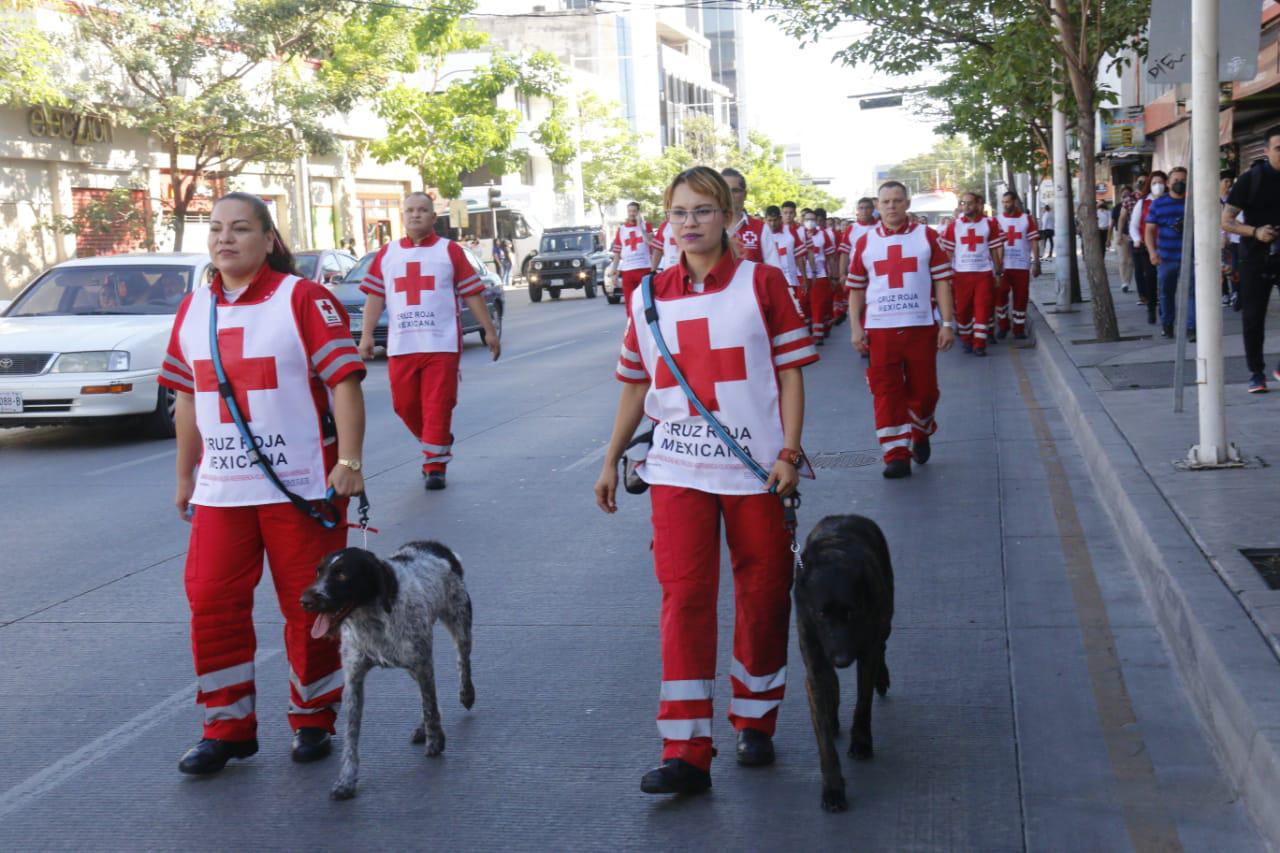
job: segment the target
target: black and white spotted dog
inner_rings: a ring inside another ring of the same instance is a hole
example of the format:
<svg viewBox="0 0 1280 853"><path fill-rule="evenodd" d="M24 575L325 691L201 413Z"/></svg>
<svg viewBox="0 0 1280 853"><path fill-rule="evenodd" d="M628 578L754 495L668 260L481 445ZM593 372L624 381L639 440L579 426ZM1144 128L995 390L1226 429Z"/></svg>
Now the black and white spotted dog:
<svg viewBox="0 0 1280 853"><path fill-rule="evenodd" d="M408 542L384 561L365 549L347 548L327 556L318 567L316 582L301 595L302 608L317 614L312 633L316 637L341 635L347 716L339 776L330 793L337 800L355 796L359 766L358 745L361 728L365 678L373 666L406 668L418 683L422 702L422 723L413 732L412 743L426 743L425 754L430 757L442 754L446 745L437 701L433 664L433 626L438 618L457 644L461 704L470 710L476 696L471 676L472 604L463 580L463 569L454 551L435 541Z"/></svg>

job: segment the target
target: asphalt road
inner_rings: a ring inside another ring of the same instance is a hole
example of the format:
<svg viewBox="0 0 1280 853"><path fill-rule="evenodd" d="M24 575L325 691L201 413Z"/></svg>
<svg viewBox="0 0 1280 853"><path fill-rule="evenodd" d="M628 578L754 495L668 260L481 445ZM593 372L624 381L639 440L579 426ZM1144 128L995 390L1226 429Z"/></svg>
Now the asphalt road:
<svg viewBox="0 0 1280 853"><path fill-rule="evenodd" d="M360 796L343 804L327 799L337 761L299 767L288 760L287 690L278 611L269 584L258 595L260 755L207 780L181 777L175 760L200 735L181 575L188 528L173 511L173 442L143 441L122 430L44 429L0 434L0 849L378 849L1249 850L1263 847L1215 764L1109 522L1099 511L1073 442L1043 390L1032 354L1001 346L984 362L954 352L941 358L943 394L933 461L906 482L882 480L861 361L840 344L808 371L807 451L820 463L817 482L804 484L803 530L827 513L860 512L878 519L889 539L897 574L898 611L888 653L894 687L875 709L876 759L845 768L853 809L840 816L820 812L818 768L796 649L779 725L777 765L748 771L733 764L731 727L719 715L713 793L683 802L639 793L639 775L657 761L657 589L648 548L647 499L623 495L620 515L606 519L590 495L618 393L612 373L623 325L623 308L571 294L533 306L518 290L510 294L502 360L494 365L473 335L466 348L448 491L422 492L417 445L392 414L384 362L374 363L365 387L370 419L365 457L379 552L412 538L438 537L461 553L475 607L475 709L460 708L449 640L440 633L437 671L448 750L429 760L408 739L418 713L417 690L404 672L379 672L368 680ZM724 578L717 715L727 709L731 589Z"/></svg>

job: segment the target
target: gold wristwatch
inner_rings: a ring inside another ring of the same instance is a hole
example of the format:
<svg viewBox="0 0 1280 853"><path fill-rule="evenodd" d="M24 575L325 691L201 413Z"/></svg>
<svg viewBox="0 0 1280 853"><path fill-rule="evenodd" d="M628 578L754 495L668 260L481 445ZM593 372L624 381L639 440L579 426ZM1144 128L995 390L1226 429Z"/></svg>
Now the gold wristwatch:
<svg viewBox="0 0 1280 853"><path fill-rule="evenodd" d="M355 460L339 458L337 464L345 466L358 473L362 467L362 462L359 460Z"/></svg>

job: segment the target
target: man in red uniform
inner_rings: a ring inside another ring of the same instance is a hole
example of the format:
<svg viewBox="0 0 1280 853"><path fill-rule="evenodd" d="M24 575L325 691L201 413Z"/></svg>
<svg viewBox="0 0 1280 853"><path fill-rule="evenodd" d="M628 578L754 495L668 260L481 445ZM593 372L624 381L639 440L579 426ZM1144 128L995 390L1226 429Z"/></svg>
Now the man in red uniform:
<svg viewBox="0 0 1280 853"><path fill-rule="evenodd" d="M876 200L869 197L862 197L856 204L856 218L850 222L837 243L838 270L837 297L835 308L836 317L835 326L842 322L848 310L848 274L853 248L861 236L875 228L878 223L875 217Z"/></svg>
<svg viewBox="0 0 1280 853"><path fill-rule="evenodd" d="M1002 249L1006 238L995 218L984 216L981 196L974 192L965 192L961 198L963 215L949 224L940 240L942 247L951 253L954 272L955 314L964 351L986 357L990 322L994 298L995 278L1002 274Z"/></svg>
<svg viewBox="0 0 1280 853"><path fill-rule="evenodd" d="M771 206L766 209L766 227L762 233L761 250L765 264L776 267L781 270L788 283L794 302L800 315L804 316L803 307L807 292L802 285L799 271L803 263L806 252L804 239L795 225L784 223L782 211L776 206Z"/></svg>
<svg viewBox="0 0 1280 853"><path fill-rule="evenodd" d="M1005 246L1003 251L1004 273L997 288L995 317L998 338L1004 339L1012 326L1015 339L1027 338L1025 330L1030 278L1040 273L1038 255L1039 234L1034 218L1023 209L1016 193L1007 191L1002 198L1002 213L996 217L1005 235ZM1012 309L1008 304L1012 296Z"/></svg>
<svg viewBox="0 0 1280 853"><path fill-rule="evenodd" d="M819 208L806 214L804 222L809 261L813 271L813 280L810 289L810 314L813 338L816 346L823 346L831 325L834 295L832 289L831 276L838 261L836 253L836 243L834 235L826 224L826 210Z"/></svg>
<svg viewBox="0 0 1280 853"><path fill-rule="evenodd" d="M613 259L609 272L610 277L621 275L624 303L629 306L631 294L647 274L654 270L651 256L654 237L652 226L640 217L640 204L632 202L627 205L627 218L617 231L611 249Z"/></svg>
<svg viewBox="0 0 1280 853"><path fill-rule="evenodd" d="M933 230L907 219L909 199L905 185L892 180L879 187L880 224L855 242L849 274L851 339L855 349L872 353L868 373L874 398L875 426L886 465L882 476L893 479L911 476L911 460L925 464L931 456L930 437L938 428L933 414L940 396L937 382L936 353L950 349L955 338L952 326L951 265ZM934 318L935 300L944 324L939 329ZM858 317L866 306L865 330Z"/></svg>
<svg viewBox="0 0 1280 853"><path fill-rule="evenodd" d="M381 247L360 288L366 295L359 352L365 359L373 357L373 329L385 306L390 315L387 349L393 408L420 443L424 458L422 469L427 491L446 488L446 467L453 457L451 423L457 395L462 334L458 304L462 298L480 324L494 361L500 356L499 338L484 301L484 285L459 245L434 233L435 216L433 199L425 193L411 192L402 205L406 236Z"/></svg>
<svg viewBox="0 0 1280 853"><path fill-rule="evenodd" d="M761 250L761 238L764 225L764 220L748 215L745 209L747 190L746 178L735 168L725 168L720 172L730 190L734 207L728 230L729 237L735 253L739 258L759 263L763 261Z"/></svg>

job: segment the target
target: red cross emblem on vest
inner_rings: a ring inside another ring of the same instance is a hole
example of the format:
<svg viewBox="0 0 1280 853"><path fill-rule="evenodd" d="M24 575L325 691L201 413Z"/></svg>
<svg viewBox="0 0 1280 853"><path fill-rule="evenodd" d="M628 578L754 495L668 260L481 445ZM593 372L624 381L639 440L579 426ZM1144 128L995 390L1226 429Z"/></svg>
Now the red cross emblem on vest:
<svg viewBox="0 0 1280 853"><path fill-rule="evenodd" d="M638 230L633 230L623 242L627 247L629 251L634 252L637 246L644 242L643 238L640 235Z"/></svg>
<svg viewBox="0 0 1280 853"><path fill-rule="evenodd" d="M777 252L780 257L785 257L788 253L788 247L780 245L775 248L777 248Z"/></svg>
<svg viewBox="0 0 1280 853"><path fill-rule="evenodd" d="M421 293L425 291L434 291L436 287L435 276L421 274L421 265L417 260L406 264L405 275L394 278L394 292L406 294L407 305L416 306L421 304Z"/></svg>
<svg viewBox="0 0 1280 853"><path fill-rule="evenodd" d="M694 393L708 410L714 412L719 410L716 388L717 383L747 380L745 348L740 347L713 349L710 342L709 322L707 318L678 321L676 325L679 348L679 365ZM655 387L659 389L674 387L679 385L664 359L658 365ZM698 415L695 407L689 402L689 415Z"/></svg>
<svg viewBox="0 0 1280 853"><path fill-rule="evenodd" d="M983 238L978 234L977 229L970 228L960 242L964 244L970 252L975 252L980 245L984 242Z"/></svg>
<svg viewBox="0 0 1280 853"><path fill-rule="evenodd" d="M918 271L918 259L914 257L904 257L902 246L895 243L888 246L886 259L875 261L873 265L875 276L887 276L889 281L888 287L892 289L904 288L905 284L904 277L905 273Z"/></svg>
<svg viewBox="0 0 1280 853"><path fill-rule="evenodd" d="M244 354L244 327L235 327L218 330L218 344L224 370L233 388L234 398L241 413L246 422L252 421L248 392L278 389L275 357L246 358ZM218 381L212 360L199 360L194 363L197 392L218 392ZM234 423L233 419L224 399L220 401L220 423Z"/></svg>
<svg viewBox="0 0 1280 853"><path fill-rule="evenodd" d="M1025 235L1017 230L1016 225L1009 225L1006 234L1006 242L1011 244L1016 242Z"/></svg>

